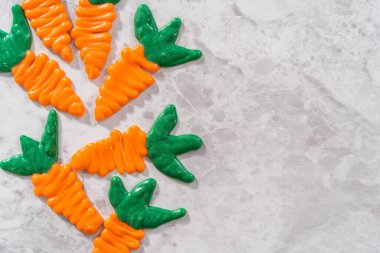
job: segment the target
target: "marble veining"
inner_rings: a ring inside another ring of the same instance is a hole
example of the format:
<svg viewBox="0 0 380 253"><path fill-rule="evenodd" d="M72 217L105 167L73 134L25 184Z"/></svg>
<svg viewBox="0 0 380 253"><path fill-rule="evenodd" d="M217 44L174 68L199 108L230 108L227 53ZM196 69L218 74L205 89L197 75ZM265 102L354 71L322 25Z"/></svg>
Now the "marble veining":
<svg viewBox="0 0 380 253"><path fill-rule="evenodd" d="M123 181L128 188L149 176L157 179L158 185L152 204L173 209L179 206L186 208L189 214L183 219L167 224L155 230L147 230L139 252L208 253L213 252L306 253L380 252L380 42L380 2L373 0L233 0L220 1L203 0L150 0L149 4L159 26L165 24L177 15L184 21L177 44L202 50L205 56L198 61L157 72L155 84L111 118L99 123L94 120L93 113L95 97L105 76L105 71L93 82L88 81L78 50L74 50L74 62L68 65L47 49L33 31L32 49L37 53L47 52L66 72L89 111L84 118L78 120L68 115L59 114L60 132L60 163L68 162L72 154L85 144L108 136L110 130L116 128L123 131L135 123L147 132L158 115L169 103L176 104L179 120L178 133L195 133L203 139L204 145L201 150L179 157L186 167L197 176L197 181L189 185L170 179L162 174L146 159L147 169L144 173L122 176ZM93 237L84 236L69 223L52 212L32 191L33 187L29 179L0 172L0 252L9 253L85 253L91 251ZM18 138L22 134L37 138L41 136L49 109L30 101L22 88L16 85L11 74L0 74L0 106L3 118L0 128L0 160L20 152ZM111 31L113 37L112 48L106 67L118 58L123 48L136 44L133 28L133 14L141 1L122 1L115 7L118 16ZM107 197L110 178L115 172L104 178L79 172L89 197L105 218L113 211ZM11 5L20 1L1 1L0 29L7 30L11 24ZM70 16L73 21L78 1L65 0Z"/></svg>

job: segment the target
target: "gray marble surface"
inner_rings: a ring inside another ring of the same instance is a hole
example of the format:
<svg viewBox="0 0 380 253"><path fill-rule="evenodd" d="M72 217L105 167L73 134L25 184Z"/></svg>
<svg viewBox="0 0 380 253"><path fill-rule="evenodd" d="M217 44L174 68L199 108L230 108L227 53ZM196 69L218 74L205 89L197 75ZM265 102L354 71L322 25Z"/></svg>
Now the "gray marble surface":
<svg viewBox="0 0 380 253"><path fill-rule="evenodd" d="M306 253L380 252L380 53L379 49L380 1L362 0L238 0L231 1L191 0L183 1L153 0L148 2L160 26L175 16L181 17L184 23L178 43L194 48L200 48L204 53L202 60L182 66L161 70L155 75L157 82L138 99L122 109L117 115L101 123L96 123L93 117L94 99L105 75L92 82L88 82L77 50L73 64L66 64L44 47L34 34L33 48L34 52L46 52L60 64L74 82L75 88L89 110L85 117L79 120L60 113L60 162L65 164L77 149L87 143L107 136L110 130L116 128L123 130L135 123L148 131L154 119L167 104L174 103L177 107L180 122L175 133L196 133L203 138L205 145L201 150L181 157L190 170L196 174L198 182L188 185L172 180L159 173L147 159L147 173L122 176L128 188L148 176L157 178L159 185L152 204L168 208L185 207L189 214L183 219L146 232L142 248L135 252L207 253L211 252ZM30 178L16 176L0 171L0 252L9 253L91 252L93 238L80 233L68 222L53 213L43 200L34 196ZM20 151L18 138L22 133L39 139L49 109L28 100L25 92L15 84L11 74L0 74L0 104L2 119L0 126L0 160ZM118 18L112 30L112 50L107 65L116 60L122 48L136 44L133 34L133 13L141 2L127 0L117 4ZM107 198L109 179L80 173L89 196L105 218L113 210ZM11 24L10 7L15 1L1 1L0 28L7 30ZM70 16L74 21L77 1L66 1Z"/></svg>

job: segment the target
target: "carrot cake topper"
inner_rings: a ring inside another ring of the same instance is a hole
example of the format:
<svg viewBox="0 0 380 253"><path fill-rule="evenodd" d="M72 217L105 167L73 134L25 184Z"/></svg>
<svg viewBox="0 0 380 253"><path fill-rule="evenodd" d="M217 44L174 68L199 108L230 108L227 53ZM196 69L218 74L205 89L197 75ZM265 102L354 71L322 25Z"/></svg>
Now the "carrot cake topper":
<svg viewBox="0 0 380 253"><path fill-rule="evenodd" d="M51 48L56 53L60 54L63 60L70 62L73 60L73 54L70 47L71 37L69 33L72 27L71 23L64 4L62 4L60 0L24 0L21 5L25 12L26 17L29 19L31 25L35 30L38 37L42 39L43 43L46 47Z"/></svg>
<svg viewBox="0 0 380 253"><path fill-rule="evenodd" d="M73 156L70 163L73 169L78 170L85 170L90 173L105 176L116 168L120 174L125 173L142 172L145 168L143 157L148 155L157 169L166 175L188 183L194 181L195 178L193 174L187 170L177 157L177 155L183 154L192 150L196 150L200 148L202 144L202 140L197 136L193 134L188 134L176 136L170 134L177 124L177 113L174 105L169 105L165 109L158 117L147 135L137 126L132 126L124 134L117 130L111 131L110 137L87 145L76 152Z"/></svg>
<svg viewBox="0 0 380 253"><path fill-rule="evenodd" d="M144 236L143 228L155 228L163 224L182 217L186 214L186 210L182 208L175 210L168 210L148 205L151 201L156 185L156 181L151 178L144 180L139 183L128 192L119 177L112 177L109 192L109 199L115 210L111 215L104 223L104 228L99 237L94 239L94 248L92 252L101 253L115 252L116 253L130 252L130 249L138 249L140 246L140 241Z"/></svg>
<svg viewBox="0 0 380 253"><path fill-rule="evenodd" d="M90 80L94 79L98 77L106 62L111 48L111 42L112 38L109 31L112 27L112 23L116 17L116 13L113 6L121 0L79 0L79 5L76 12L78 18L75 22L75 26L71 33L72 38L75 40L75 44L78 49L80 49L80 56L85 65L85 70Z"/></svg>
<svg viewBox="0 0 380 253"><path fill-rule="evenodd" d="M0 30L0 72L12 72L16 83L23 86L28 92L28 96L31 100L36 101L45 106L52 105L61 111L69 113L76 116L81 116L85 113L85 108L80 98L75 93L72 87L72 83L70 79L66 77L65 73L54 60L50 60L47 55L41 54L37 56L30 50L31 44L31 32L23 11L20 5L15 5L12 7L13 19L12 27L10 33L5 32Z"/></svg>
<svg viewBox="0 0 380 253"><path fill-rule="evenodd" d="M76 172L68 165L60 165L57 163L58 155L58 126L57 115L55 111L50 111L43 135L40 142L23 135L20 139L22 154L14 156L6 160L0 162L0 168L13 174L25 176L32 176L32 182L34 186L34 192L37 196L41 196L47 198L47 203L56 213L64 216L81 231L88 234L97 232L104 221L96 209L91 203L87 197L82 184L78 177Z"/></svg>
<svg viewBox="0 0 380 253"><path fill-rule="evenodd" d="M201 51L188 49L175 44L181 24L180 18L175 18L168 24L162 28L158 29L153 16L148 6L143 4L137 9L135 17L135 35L140 44L132 48L126 48L121 51L121 58L107 68L108 75L105 79L104 83L100 88L99 95L96 99L95 118L99 121L109 117L115 113L131 100L135 98L149 86L154 83L154 79L148 72L155 73L161 67L169 67L179 65L191 61L199 59L202 55Z"/></svg>

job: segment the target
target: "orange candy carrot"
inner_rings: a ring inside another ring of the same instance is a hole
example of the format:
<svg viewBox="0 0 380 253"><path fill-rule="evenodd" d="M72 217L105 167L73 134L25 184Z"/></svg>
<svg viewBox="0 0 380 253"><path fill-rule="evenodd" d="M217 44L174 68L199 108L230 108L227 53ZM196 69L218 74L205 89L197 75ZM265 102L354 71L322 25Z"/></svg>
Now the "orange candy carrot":
<svg viewBox="0 0 380 253"><path fill-rule="evenodd" d="M112 21L116 18L116 14L114 10L114 5L110 3L95 5L91 4L88 0L79 0L79 6L76 11L78 18L75 22L75 27L70 34L75 41L76 48L80 49L80 56L85 64L85 69L90 80L98 77L102 68L103 68L111 48L111 36L108 32L112 27Z"/></svg>
<svg viewBox="0 0 380 253"><path fill-rule="evenodd" d="M126 253L130 252L130 249L138 249L140 246L140 241L144 236L144 231L140 229L136 230L124 222L120 221L115 212L113 212L109 218L105 220L104 225L104 229L98 237L94 239L94 247L92 253Z"/></svg>
<svg viewBox="0 0 380 253"><path fill-rule="evenodd" d="M44 53L37 56L31 51L29 49L26 53L25 58L17 65L12 68L12 72L14 75L15 80L19 85L23 85L28 92L28 97L32 100L38 100L43 106L51 105L64 112L68 112L75 116L81 116L85 113L85 108L80 98L75 93L72 87L72 83L70 79L66 77L65 73L54 60L50 60Z"/></svg>
<svg viewBox="0 0 380 253"><path fill-rule="evenodd" d="M69 17L66 11L65 6L60 0L24 0L21 5L25 12L26 17L30 20L30 24L35 30L38 36L42 39L45 46L52 49L56 53L60 54L63 60L70 62L73 60L73 54L69 45L71 41L71 36L68 34L72 27Z"/></svg>
<svg viewBox="0 0 380 253"><path fill-rule="evenodd" d="M64 216L81 231L87 234L92 234L98 231L102 224L103 220L97 210L93 207L86 194L83 188L83 185L77 177L76 172L71 169L70 165L65 165L61 166L55 163L48 173L42 174L34 174L32 177L32 182L35 187L34 191L37 196L47 197L47 203L56 213Z"/></svg>
<svg viewBox="0 0 380 253"><path fill-rule="evenodd" d="M37 141L29 137L22 135L20 139L22 154L16 155L0 162L0 168L11 173L22 176L32 176L32 182L35 187L34 191L37 196L41 196L47 198L47 203L56 213L64 216L81 231L87 234L91 234L97 232L104 221L96 209L90 202L83 188L83 185L70 165L64 165L62 166L57 163L58 157L58 121L57 114L53 109L49 114L41 140Z"/></svg>
<svg viewBox="0 0 380 253"><path fill-rule="evenodd" d="M100 95L96 98L95 117L98 122L112 115L131 100L135 98L149 86L155 82L154 78L148 73L143 70L145 70L154 73L160 69L159 65L149 61L145 58L143 45L139 45L133 48L127 48L122 50L121 57L113 64L109 66L107 70L108 74L104 82L99 91Z"/></svg>
<svg viewBox="0 0 380 253"><path fill-rule="evenodd" d="M138 126L133 126L123 133L117 130L113 130L110 135L110 137L87 145L75 153L71 160L70 164L74 170L86 170L90 173L94 174L96 173L102 176L105 176L116 168L120 174L126 173L132 173L136 171L141 172L145 169L145 165L143 157L147 155L146 142L146 135Z"/></svg>
<svg viewBox="0 0 380 253"><path fill-rule="evenodd" d="M154 18L148 6L144 4L137 9L135 16L135 35L139 43L136 47L124 49L121 54L123 56L108 68L108 75L100 88L98 97L96 98L95 117L97 121L107 118L119 111L121 107L127 104L130 100L138 97L146 88L154 83L154 78L147 72L154 73L161 67L170 67L179 65L191 61L199 59L203 54L198 50L192 50L175 44L181 25L181 19L175 18L169 23L162 28L158 28Z"/></svg>

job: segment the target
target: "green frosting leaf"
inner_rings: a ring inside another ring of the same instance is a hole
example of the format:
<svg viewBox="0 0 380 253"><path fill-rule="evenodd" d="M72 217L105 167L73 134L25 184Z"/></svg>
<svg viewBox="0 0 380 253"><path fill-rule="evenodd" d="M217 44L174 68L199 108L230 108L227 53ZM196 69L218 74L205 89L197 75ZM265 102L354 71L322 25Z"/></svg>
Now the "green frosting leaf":
<svg viewBox="0 0 380 253"><path fill-rule="evenodd" d="M31 32L27 21L23 11L20 5L17 4L12 6L13 21L10 33L7 33L1 30L0 31L0 72L11 72L12 68L23 60L25 56L26 51L30 49L32 40Z"/></svg>
<svg viewBox="0 0 380 253"><path fill-rule="evenodd" d="M186 169L176 156L190 151L199 149L202 145L202 140L197 136L193 134L189 134L177 136L170 135L171 132L175 127L177 123L177 113L174 105L168 105L156 120L147 136L147 143L148 155L157 169L166 175L189 183L195 180L195 176Z"/></svg>
<svg viewBox="0 0 380 253"><path fill-rule="evenodd" d="M169 210L151 206L149 206L156 186L156 181L152 178L146 179L139 183L128 192L125 188L120 177L115 176L111 179L111 183L109 191L109 199L119 219L136 229L149 228L155 228L170 221L183 217L186 213L185 209L181 208L174 210Z"/></svg>
<svg viewBox="0 0 380 253"><path fill-rule="evenodd" d="M16 155L10 158L0 162L0 168L14 174L26 176L37 174L46 173L58 159L58 126L57 115L55 111L50 111L46 124L44 134L43 132L41 143L29 137L22 135L20 138L22 153L21 155Z"/></svg>
<svg viewBox="0 0 380 253"><path fill-rule="evenodd" d="M90 3L94 5L98 5L103 4L110 3L115 5L121 1L119 0L89 0Z"/></svg>
<svg viewBox="0 0 380 253"><path fill-rule="evenodd" d="M135 35L138 40L144 47L144 52L147 59L163 67L169 67L179 65L191 61L199 59L202 55L202 52L198 50L192 50L176 45L175 42L178 36L181 24L181 20L179 18L175 18L168 24L160 29L158 29L152 13L147 5L143 4L137 10L135 16Z"/></svg>
<svg viewBox="0 0 380 253"><path fill-rule="evenodd" d="M49 115L46 123L44 132L41 139L41 144L46 154L51 157L56 161L58 160L58 120L56 111L52 110L49 113Z"/></svg>

